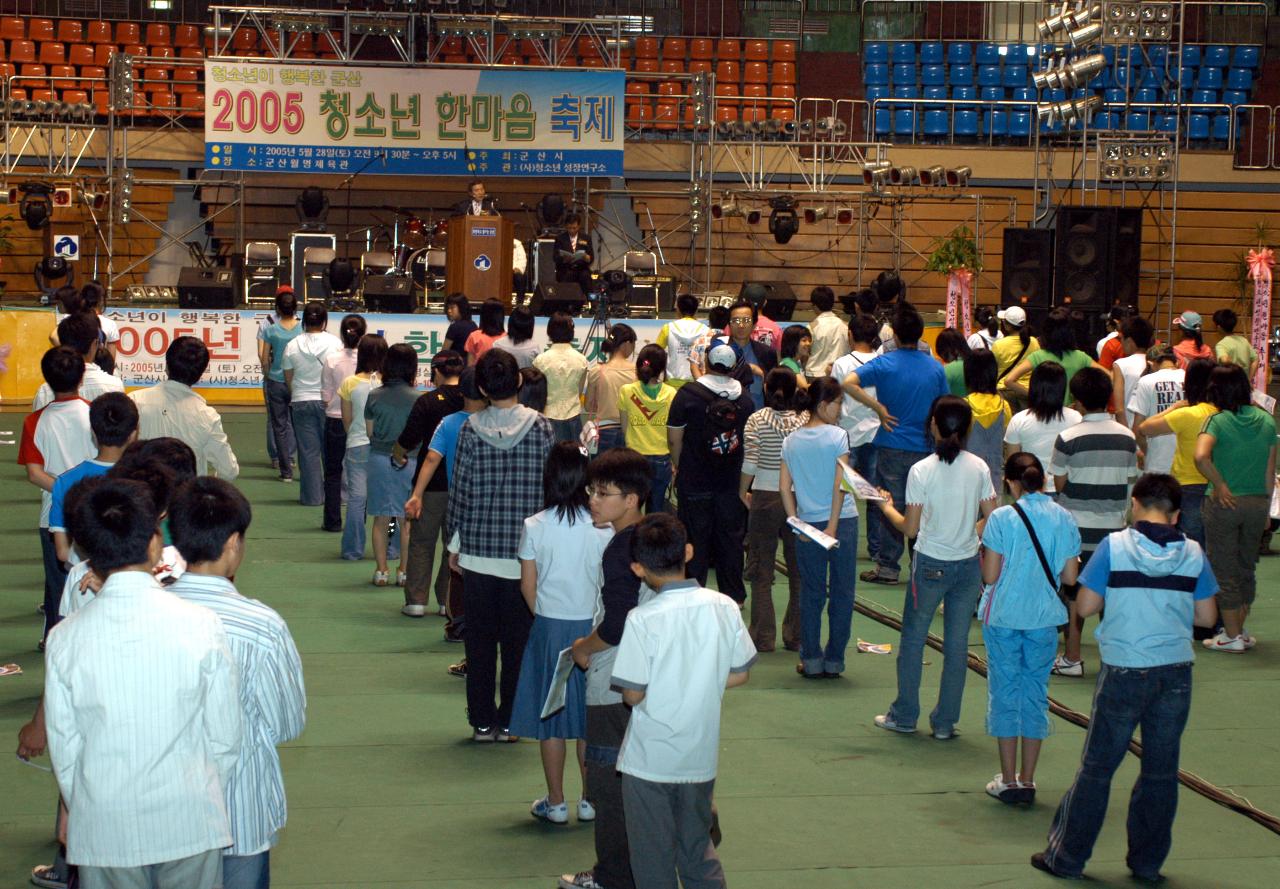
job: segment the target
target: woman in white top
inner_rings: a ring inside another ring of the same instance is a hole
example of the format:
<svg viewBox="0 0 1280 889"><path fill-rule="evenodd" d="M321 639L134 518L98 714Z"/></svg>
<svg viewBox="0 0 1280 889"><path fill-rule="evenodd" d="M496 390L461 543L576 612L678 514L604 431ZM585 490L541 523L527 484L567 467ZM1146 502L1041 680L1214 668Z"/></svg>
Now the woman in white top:
<svg viewBox="0 0 1280 889"><path fill-rule="evenodd" d="M303 333L289 342L285 349L282 364L286 384L289 388L291 417L297 446L300 476L300 502L305 505L321 505L323 501L323 472L322 461L325 409L322 399L322 372L324 359L329 353L343 348L340 339L326 330L328 320L327 311L323 303L314 300L305 306L303 314Z"/></svg>
<svg viewBox="0 0 1280 889"><path fill-rule="evenodd" d="M365 421L365 407L370 391L379 385L378 372L388 347L386 340L379 334L364 334L358 342L355 373L343 380L338 389L343 425L346 431L346 446L343 464L343 477L347 508L341 543L341 557L345 560L359 561L364 557L366 538L367 469L369 457L370 443Z"/></svg>
<svg viewBox="0 0 1280 889"><path fill-rule="evenodd" d="M991 350L995 342L1003 338L1004 334L1001 329L1000 320L995 309L987 306L981 306L975 313L975 319L979 327L967 339L967 344L971 350L984 349Z"/></svg>
<svg viewBox="0 0 1280 889"><path fill-rule="evenodd" d="M796 395L795 408L810 411L805 425L788 435L783 444L779 481L779 492L788 518L797 518L838 541L838 545L828 550L805 534L796 541L796 559L801 579L800 616L800 662L796 670L807 679L837 678L845 668L845 651L850 637L856 579L857 511L856 500L842 489L843 467L848 465L848 446L846 432L838 425L843 395L842 386L830 377L820 377ZM822 611L825 605L828 615L828 641L825 649L821 644Z"/></svg>
<svg viewBox="0 0 1280 889"><path fill-rule="evenodd" d="M1004 452L1006 459L1015 452L1023 451L1035 455L1044 467L1050 464L1055 440L1062 431L1081 422L1081 416L1078 411L1063 406L1067 384L1066 372L1062 365L1055 362L1046 362L1037 367L1031 374L1027 409L1019 412L1010 419L1004 435ZM1054 496L1052 481L1046 482L1046 493Z"/></svg>
<svg viewBox="0 0 1280 889"><path fill-rule="evenodd" d="M782 534L784 559L788 574L789 597L783 621L783 643L787 650L798 650L800 643L799 603L800 599L800 574L796 563L794 535L784 527L787 516L779 490L782 447L786 437L803 425L808 417L795 411L793 404L798 385L797 375L789 368L779 367L770 371L764 382L765 407L751 414L746 423L743 436L744 454L740 480L740 497L748 509L747 562L751 592L750 636L760 653L775 650L777 624L772 597L778 537Z"/></svg>
<svg viewBox="0 0 1280 889"><path fill-rule="evenodd" d="M909 471L906 488L906 515L896 511L888 494L878 503L888 521L906 537L916 537L911 578L903 609L903 626L897 662L898 695L887 713L875 717L875 725L890 731L914 734L920 710L919 693L923 649L933 615L944 601L944 659L938 703L930 716L933 737L941 741L955 738L967 670L968 633L981 591L981 571L978 555L982 526L997 504L989 468L983 460L963 449L972 423L972 410L966 401L947 394L935 400L929 425L936 445L934 454L916 463Z"/></svg>

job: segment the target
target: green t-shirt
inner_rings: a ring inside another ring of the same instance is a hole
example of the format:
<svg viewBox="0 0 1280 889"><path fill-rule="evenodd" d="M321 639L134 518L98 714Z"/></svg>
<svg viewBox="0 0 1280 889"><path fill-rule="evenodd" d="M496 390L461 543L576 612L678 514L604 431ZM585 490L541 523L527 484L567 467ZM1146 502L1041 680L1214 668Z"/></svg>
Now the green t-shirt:
<svg viewBox="0 0 1280 889"><path fill-rule="evenodd" d="M1273 417L1254 405L1247 405L1235 412L1221 411L1205 420L1203 432L1214 436L1213 463L1233 495L1265 495L1267 488L1267 466L1271 449L1276 443L1276 424Z"/></svg>
<svg viewBox="0 0 1280 889"><path fill-rule="evenodd" d="M1215 354L1219 361L1233 363L1248 372L1251 365L1258 357L1256 351L1245 337L1239 334L1232 334L1222 338L1215 347Z"/></svg>
<svg viewBox="0 0 1280 889"><path fill-rule="evenodd" d="M803 371L799 363L792 358L784 358L779 362L781 366L788 368L798 375L803 375Z"/></svg>
<svg viewBox="0 0 1280 889"><path fill-rule="evenodd" d="M1052 361L1061 364L1065 369L1068 385L1064 397L1064 405L1070 405L1073 400L1070 390L1070 382L1076 373L1083 369L1092 365L1093 359L1085 352L1078 350L1071 350L1061 357L1047 350L1041 349L1031 354L1028 359L1030 363L1032 370L1044 363Z"/></svg>
<svg viewBox="0 0 1280 889"><path fill-rule="evenodd" d="M944 371L950 394L962 398L968 396L964 378L964 363L961 358L944 365Z"/></svg>

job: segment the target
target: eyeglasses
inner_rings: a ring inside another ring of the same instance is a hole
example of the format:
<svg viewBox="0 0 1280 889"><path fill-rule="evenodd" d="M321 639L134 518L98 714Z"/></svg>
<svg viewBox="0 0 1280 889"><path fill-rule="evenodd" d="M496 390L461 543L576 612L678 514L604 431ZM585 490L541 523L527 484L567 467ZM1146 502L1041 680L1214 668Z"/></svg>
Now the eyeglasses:
<svg viewBox="0 0 1280 889"><path fill-rule="evenodd" d="M606 491L589 485L585 490L589 498L605 498L613 496L623 496L622 492L616 491Z"/></svg>
<svg viewBox="0 0 1280 889"><path fill-rule="evenodd" d="M734 319L731 319L729 323L733 326L749 326L753 324L753 320L749 318L738 318Z"/></svg>

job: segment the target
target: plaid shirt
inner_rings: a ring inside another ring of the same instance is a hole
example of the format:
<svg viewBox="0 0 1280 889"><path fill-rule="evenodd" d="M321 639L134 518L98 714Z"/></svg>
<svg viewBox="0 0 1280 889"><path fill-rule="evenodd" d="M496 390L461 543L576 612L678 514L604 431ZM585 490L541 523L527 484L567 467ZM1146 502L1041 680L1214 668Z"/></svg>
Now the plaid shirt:
<svg viewBox="0 0 1280 889"><path fill-rule="evenodd" d="M543 471L548 454L555 441L550 421L539 415L520 443L507 451L485 444L467 420L459 433L448 507L449 535L459 534L459 554L479 558L516 561L524 519L543 509Z"/></svg>

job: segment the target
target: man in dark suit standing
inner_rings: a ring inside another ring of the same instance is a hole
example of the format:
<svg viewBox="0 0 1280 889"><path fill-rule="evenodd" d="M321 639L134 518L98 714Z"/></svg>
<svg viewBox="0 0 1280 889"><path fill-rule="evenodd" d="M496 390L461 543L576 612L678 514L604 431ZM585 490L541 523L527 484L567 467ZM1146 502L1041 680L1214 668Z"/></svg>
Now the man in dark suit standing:
<svg viewBox="0 0 1280 889"><path fill-rule="evenodd" d="M469 198L454 205L453 212L454 216L473 215L499 215L493 198L487 197L484 183L479 180L473 180L468 185Z"/></svg>
<svg viewBox="0 0 1280 889"><path fill-rule="evenodd" d="M554 247L555 257L556 281L561 282L574 281L578 283L585 295L591 291L593 284L592 274L590 267L594 259L593 252L588 238L580 233L580 219L575 215L570 215L565 222L565 231L556 237Z"/></svg>

